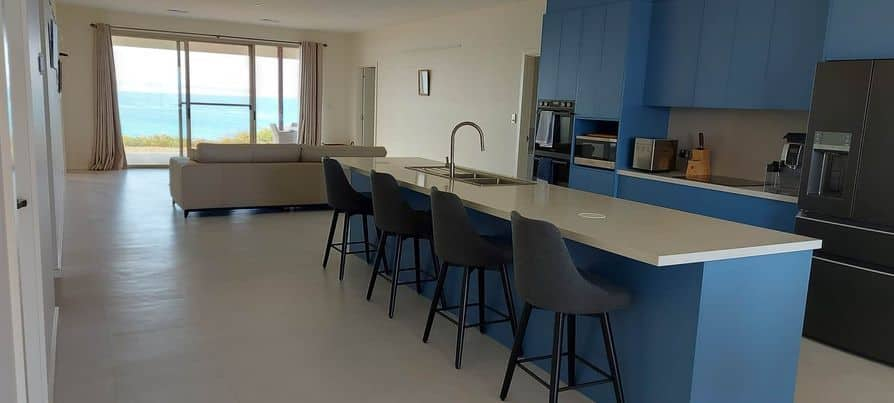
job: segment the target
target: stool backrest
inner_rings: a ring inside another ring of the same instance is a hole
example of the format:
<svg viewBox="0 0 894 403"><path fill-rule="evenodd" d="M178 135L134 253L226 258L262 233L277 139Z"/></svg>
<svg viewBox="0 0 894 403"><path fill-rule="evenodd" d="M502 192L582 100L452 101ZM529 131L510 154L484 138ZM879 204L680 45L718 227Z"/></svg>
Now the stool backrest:
<svg viewBox="0 0 894 403"><path fill-rule="evenodd" d="M537 307L562 312L566 311L569 303L587 299L583 296L592 294L593 285L580 274L570 255L559 230L553 224L543 221L525 218L513 210L511 214L515 281L518 292L527 302Z"/></svg>
<svg viewBox="0 0 894 403"><path fill-rule="evenodd" d="M481 238L472 223L460 198L453 193L440 191L433 187L431 191L431 202L435 253L445 262L457 263L465 261L466 255L469 251L467 246Z"/></svg>
<svg viewBox="0 0 894 403"><path fill-rule="evenodd" d="M326 192L329 205L334 209L344 211L349 211L355 208L358 204L363 202L364 197L355 190L349 182L340 163L333 159L328 157L323 159L323 169Z"/></svg>
<svg viewBox="0 0 894 403"><path fill-rule="evenodd" d="M398 234L411 234L416 230L415 223L416 211L404 200L397 182L394 177L389 174L373 171L371 173L371 179L373 206L376 226L386 232Z"/></svg>

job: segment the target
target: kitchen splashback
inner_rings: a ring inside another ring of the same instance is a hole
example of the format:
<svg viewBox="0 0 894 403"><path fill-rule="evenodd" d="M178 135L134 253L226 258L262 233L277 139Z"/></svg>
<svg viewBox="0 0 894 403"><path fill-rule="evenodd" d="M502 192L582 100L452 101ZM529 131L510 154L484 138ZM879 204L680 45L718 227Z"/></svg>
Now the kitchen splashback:
<svg viewBox="0 0 894 403"><path fill-rule="evenodd" d="M679 149L688 149L697 146L698 132L705 132L705 147L712 150L712 171L713 175L736 177L760 181L764 180L766 165L770 161L779 159L783 142L783 136L790 132L804 132L807 126L808 112L795 111L745 110L675 108L671 110L668 126L668 138L679 140Z"/></svg>

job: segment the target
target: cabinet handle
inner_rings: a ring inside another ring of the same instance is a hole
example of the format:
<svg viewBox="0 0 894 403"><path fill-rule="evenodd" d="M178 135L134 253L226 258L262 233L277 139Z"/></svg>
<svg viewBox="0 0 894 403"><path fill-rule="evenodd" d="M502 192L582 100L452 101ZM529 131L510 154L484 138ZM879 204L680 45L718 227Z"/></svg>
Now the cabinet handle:
<svg viewBox="0 0 894 403"><path fill-rule="evenodd" d="M894 232L892 232L871 228L858 226L842 223L820 219L805 216L799 213L796 217L796 219L800 219L826 224L842 227L853 229L860 230L877 233L885 235L894 236Z"/></svg>
<svg viewBox="0 0 894 403"><path fill-rule="evenodd" d="M821 257L817 256L813 256L813 259L819 260L825 262L860 270L890 277L894 277L894 274L880 271L864 267L842 262L835 260Z"/></svg>

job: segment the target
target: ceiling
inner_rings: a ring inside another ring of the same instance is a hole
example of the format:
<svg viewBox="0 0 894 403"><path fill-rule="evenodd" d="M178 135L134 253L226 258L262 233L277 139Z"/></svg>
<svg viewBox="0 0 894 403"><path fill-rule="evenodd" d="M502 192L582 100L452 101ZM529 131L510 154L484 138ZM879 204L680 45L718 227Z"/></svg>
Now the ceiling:
<svg viewBox="0 0 894 403"><path fill-rule="evenodd" d="M363 31L416 20L519 1L515 0L60 0L59 2L135 13L165 15L258 24L266 24L294 28L352 32ZM182 10L187 13L168 11L169 9ZM269 18L276 21L262 21Z"/></svg>

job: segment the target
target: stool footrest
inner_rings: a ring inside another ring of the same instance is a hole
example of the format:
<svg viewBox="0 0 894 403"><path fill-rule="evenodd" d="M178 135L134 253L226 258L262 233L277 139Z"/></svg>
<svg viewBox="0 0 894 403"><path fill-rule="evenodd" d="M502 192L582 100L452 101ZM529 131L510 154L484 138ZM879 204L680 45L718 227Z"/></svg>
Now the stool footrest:
<svg viewBox="0 0 894 403"><path fill-rule="evenodd" d="M573 385L564 386L559 388L559 392L578 389L612 382L615 378L599 368L594 364L580 357L575 357L577 362L581 363L605 377L606 378L584 382L578 382ZM535 361L551 359L553 355L543 355L545 356L525 357L521 357L515 361L517 366L534 378L542 385L549 388L549 382L543 379L529 368L525 364ZM569 353L565 352L560 356L567 357Z"/></svg>
<svg viewBox="0 0 894 403"><path fill-rule="evenodd" d="M329 247L341 253L347 254L372 253L377 253L378 244L370 243L370 249L364 249L356 251L349 251L345 252L344 247L342 243L332 243ZM345 243L349 246L354 245L366 244L364 241L352 241Z"/></svg>
<svg viewBox="0 0 894 403"><path fill-rule="evenodd" d="M488 320L471 324L466 324L464 328L469 328L476 327L482 324L491 324L502 323L511 321L509 315L487 305L484 305L485 309L494 313L502 319ZM460 304L455 306L452 306L437 308L435 312L449 321L458 326L458 320L448 315L446 312L461 309ZM467 308L477 307L481 304L477 303L473 303L467 304Z"/></svg>

